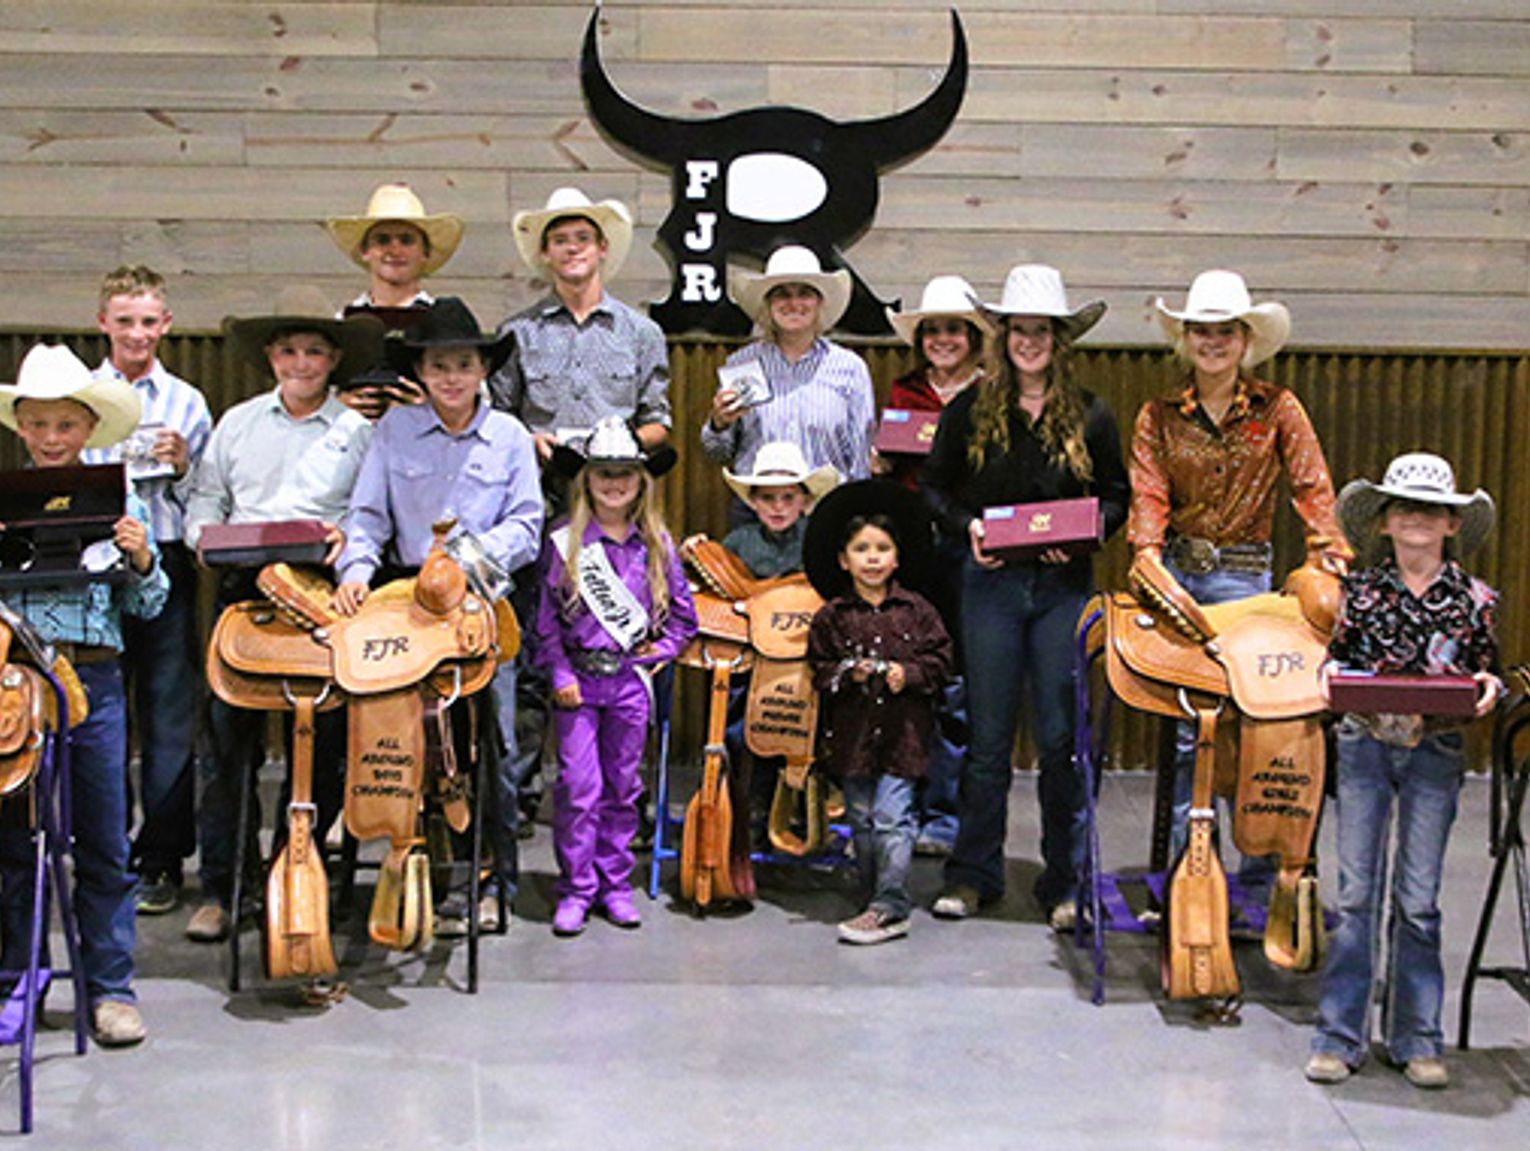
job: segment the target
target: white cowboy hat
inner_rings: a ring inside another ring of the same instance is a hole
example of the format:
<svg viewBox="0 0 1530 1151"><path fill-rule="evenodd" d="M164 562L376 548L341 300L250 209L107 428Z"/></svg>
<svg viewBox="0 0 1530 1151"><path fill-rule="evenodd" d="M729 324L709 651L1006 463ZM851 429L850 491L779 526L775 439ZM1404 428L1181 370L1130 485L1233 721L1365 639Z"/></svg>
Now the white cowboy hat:
<svg viewBox="0 0 1530 1151"><path fill-rule="evenodd" d="M418 195L405 183L387 183L374 190L363 215L328 218L323 225L340 249L359 266L366 266L361 257L363 242L370 229L381 222L403 222L418 228L429 240L429 252L422 269L422 275L429 275L445 264L457 249L465 228L464 220L453 214L427 214Z"/></svg>
<svg viewBox="0 0 1530 1151"><path fill-rule="evenodd" d="M810 469L799 446L789 441L770 441L761 446L756 454L752 473L737 473L724 469L724 481L739 497L747 502L754 488L802 485L806 490L810 502L815 502L840 482L838 471L830 464Z"/></svg>
<svg viewBox="0 0 1530 1151"><path fill-rule="evenodd" d="M1289 337L1291 324L1289 311L1285 305L1273 301L1254 305L1243 277L1233 271L1213 270L1200 273L1191 284L1183 311L1175 311L1169 308L1161 296L1155 301L1160 323L1171 341L1177 343L1181 340L1184 322L1217 323L1239 319L1249 327L1250 335L1242 362L1244 367L1252 367L1267 360L1278 352Z"/></svg>
<svg viewBox="0 0 1530 1151"><path fill-rule="evenodd" d="M768 313L767 296L772 289L783 284L805 284L818 292L821 298L820 317L823 330L833 328L849 306L852 288L849 271L824 272L817 255L807 248L796 245L787 245L773 250L762 273L730 267L728 288L730 299L755 321L763 325Z"/></svg>
<svg viewBox="0 0 1530 1151"><path fill-rule="evenodd" d="M679 459L675 449L666 444L650 450L644 449L631 426L622 417L612 415L598 420L587 437L580 442L555 444L550 464L557 473L572 479L588 464L625 465L644 468L656 479L668 473Z"/></svg>
<svg viewBox="0 0 1530 1151"><path fill-rule="evenodd" d="M901 340L912 347L916 345L919 324L926 318L949 317L967 320L975 325L986 335L993 331L992 323L975 302L975 293L968 281L958 275L942 275L931 279L924 288L919 308L899 313L890 308L886 309L886 317ZM972 353L977 354L982 349L974 348Z"/></svg>
<svg viewBox="0 0 1530 1151"><path fill-rule="evenodd" d="M550 223L563 218L578 217L589 219L599 228L607 244L602 273L602 280L614 278L628 255L632 239L633 221L629 209L621 202L612 198L594 203L579 188L563 187L552 191L544 208L518 211L512 218L512 231L520 258L533 273L542 274L546 269L541 257L543 235Z"/></svg>
<svg viewBox="0 0 1530 1151"><path fill-rule="evenodd" d="M1470 495L1457 492L1452 466L1440 456L1425 452L1412 452L1396 457L1389 465L1380 485L1359 478L1345 485L1338 498L1337 512L1343 532L1363 562L1372 562L1384 553L1380 531L1380 520L1388 501L1399 500L1438 505L1454 510L1462 518L1456 537L1459 553L1465 555L1475 551L1492 531L1496 517L1492 497L1480 488Z"/></svg>
<svg viewBox="0 0 1530 1151"><path fill-rule="evenodd" d="M1094 299L1074 308L1069 308L1061 274L1056 268L1042 264L1023 264L1012 267L1007 276L1000 301L996 304L981 303L974 294L969 298L992 317L1019 315L1045 316L1054 320L1059 333L1066 343L1072 344L1098 323L1108 309L1104 299Z"/></svg>
<svg viewBox="0 0 1530 1151"><path fill-rule="evenodd" d="M115 377L95 379L86 365L68 347L37 344L27 352L20 365L15 385L0 385L0 423L14 431L17 426L15 409L17 401L30 399L42 401L68 399L87 407L97 418L97 422L84 446L90 448L108 447L121 441L133 432L141 419L141 401L133 387Z"/></svg>

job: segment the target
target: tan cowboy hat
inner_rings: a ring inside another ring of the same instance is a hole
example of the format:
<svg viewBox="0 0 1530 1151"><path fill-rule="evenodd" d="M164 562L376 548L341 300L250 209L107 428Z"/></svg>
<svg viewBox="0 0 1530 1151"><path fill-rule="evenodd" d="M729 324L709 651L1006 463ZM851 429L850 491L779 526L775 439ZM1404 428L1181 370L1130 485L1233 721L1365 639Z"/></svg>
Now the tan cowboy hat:
<svg viewBox="0 0 1530 1151"><path fill-rule="evenodd" d="M353 374L375 366L382 361L385 327L377 317L360 312L338 320L333 306L320 289L310 285L286 287L279 293L271 314L244 318L229 316L223 320L223 330L237 353L264 372L271 371L265 348L276 333L286 330L312 331L321 334L340 350L340 362L330 375L330 386L340 387Z"/></svg>
<svg viewBox="0 0 1530 1151"><path fill-rule="evenodd" d="M1094 299L1074 308L1069 307L1062 277L1057 268L1042 264L1024 264L1012 267L1007 276L1000 301L996 304L980 303L974 293L969 295L972 302L979 305L994 322L994 327L1002 327L1002 318L1012 315L1051 317L1060 337L1070 346L1098 323L1108 309L1104 299Z"/></svg>
<svg viewBox="0 0 1530 1151"><path fill-rule="evenodd" d="M820 314L823 330L833 328L849 306L852 288L849 271L824 272L816 254L806 247L788 244L772 252L762 273L730 267L728 288L730 299L757 323L763 325L768 316L767 296L774 287L790 283L805 284L818 292L822 300Z"/></svg>
<svg viewBox="0 0 1530 1151"><path fill-rule="evenodd" d="M141 419L141 401L133 387L115 377L95 379L86 365L68 347L36 344L27 352L20 365L15 385L0 385L0 423L14 431L17 426L15 407L17 402L26 399L42 401L68 399L87 407L97 418L97 422L84 446L88 448L108 447L121 441L133 432Z"/></svg>
<svg viewBox="0 0 1530 1151"><path fill-rule="evenodd" d="M1452 466L1440 456L1425 452L1412 452L1394 458L1379 485L1360 478L1345 485L1338 497L1337 512L1342 530L1362 562L1371 563L1389 553L1380 534L1380 520L1388 502L1398 500L1437 505L1453 509L1461 518L1456 538L1458 553L1464 556L1478 549L1493 529L1496 513L1491 496L1480 488L1470 495L1457 492Z"/></svg>
<svg viewBox="0 0 1530 1151"><path fill-rule="evenodd" d="M1243 277L1233 271L1213 270L1200 273L1190 287L1183 312L1169 309L1161 296L1155 301L1160 323L1171 341L1178 344L1182 337L1184 322L1217 323L1239 319L1249 327L1250 335L1242 364L1250 368L1271 358L1283 347L1290 334L1290 314L1285 305L1273 301L1254 305Z"/></svg>
<svg viewBox="0 0 1530 1151"><path fill-rule="evenodd" d="M613 198L594 203L579 188L563 187L554 190L543 209L518 211L512 218L512 232L521 260L534 273L541 274L546 270L541 257L543 235L549 225L559 219L574 217L589 219L599 228L607 244L602 273L602 280L613 279L627 257L632 239L633 219L626 205Z"/></svg>
<svg viewBox="0 0 1530 1151"><path fill-rule="evenodd" d="M919 308L899 313L890 308L886 309L886 317L901 340L912 347L917 345L919 325L925 318L948 317L962 319L974 324L985 335L992 334L993 324L975 302L977 296L968 281L958 275L942 275L931 279L924 288ZM973 354L980 352L981 348L973 348Z"/></svg>
<svg viewBox="0 0 1530 1151"><path fill-rule="evenodd" d="M838 471L830 464L810 469L799 446L789 441L770 441L761 446L756 454L751 474L737 473L724 469L724 481L746 503L756 487L804 486L810 502L815 502L840 482Z"/></svg>
<svg viewBox="0 0 1530 1151"><path fill-rule="evenodd" d="M363 242L373 226L383 222L404 222L419 228L429 241L429 250L421 275L430 275L446 263L456 251L465 229L464 221L455 214L427 214L419 197L408 185L401 183L382 184L373 192L364 215L325 219L324 226L340 249L356 264L366 267L361 257Z"/></svg>

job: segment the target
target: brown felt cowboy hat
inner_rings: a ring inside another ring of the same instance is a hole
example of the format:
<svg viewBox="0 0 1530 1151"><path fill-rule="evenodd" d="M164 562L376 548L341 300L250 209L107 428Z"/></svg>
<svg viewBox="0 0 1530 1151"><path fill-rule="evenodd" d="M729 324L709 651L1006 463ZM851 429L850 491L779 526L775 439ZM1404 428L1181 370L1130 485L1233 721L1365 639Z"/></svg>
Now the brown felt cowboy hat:
<svg viewBox="0 0 1530 1151"><path fill-rule="evenodd" d="M464 221L454 213L428 214L417 194L405 183L388 183L380 186L373 192L363 215L334 217L324 220L324 226L338 247L356 264L366 267L361 255L366 235L377 223L402 222L418 228L427 239L429 248L421 275L430 275L446 263L455 253L465 229Z"/></svg>
<svg viewBox="0 0 1530 1151"><path fill-rule="evenodd" d="M250 317L225 317L222 328L237 353L268 374L271 368L265 349L274 336L282 332L314 332L322 335L340 351L340 360L330 377L330 385L339 387L354 374L374 366L382 360L385 327L375 316L359 313L338 320L332 305L321 290L309 284L282 288L270 314Z"/></svg>

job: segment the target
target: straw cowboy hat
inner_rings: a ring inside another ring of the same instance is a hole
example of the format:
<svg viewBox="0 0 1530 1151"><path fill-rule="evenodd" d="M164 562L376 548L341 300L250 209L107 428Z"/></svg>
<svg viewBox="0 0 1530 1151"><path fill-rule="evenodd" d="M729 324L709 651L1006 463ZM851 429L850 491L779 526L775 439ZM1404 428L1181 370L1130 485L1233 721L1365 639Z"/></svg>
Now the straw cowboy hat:
<svg viewBox="0 0 1530 1151"><path fill-rule="evenodd" d="M417 194L405 183L382 184L373 192L364 215L328 218L323 225L340 249L356 264L366 267L361 257L363 242L371 228L382 222L403 222L418 228L428 238L429 250L421 275L430 275L446 263L456 251L465 229L464 221L455 214L427 214Z"/></svg>
<svg viewBox="0 0 1530 1151"><path fill-rule="evenodd" d="M803 485L810 502L815 502L836 486L841 479L837 471L831 464L810 469L800 448L794 443L786 441L771 441L761 446L756 454L752 473L742 474L723 469L725 482L739 497L747 502L754 488Z"/></svg>
<svg viewBox="0 0 1530 1151"><path fill-rule="evenodd" d="M580 446L555 444L550 463L557 473L571 479L588 464L625 465L644 468L656 479L670 471L678 459L676 451L667 445L645 452L631 427L619 415L601 418Z"/></svg>
<svg viewBox="0 0 1530 1151"><path fill-rule="evenodd" d="M824 272L816 254L803 246L787 245L772 251L762 273L739 268L730 268L728 288L730 299L757 323L763 325L768 316L767 296L773 288L786 284L805 284L818 292L821 298L820 315L822 329L829 330L841 318L850 303L852 284L849 271Z"/></svg>
<svg viewBox="0 0 1530 1151"><path fill-rule="evenodd" d="M1052 319L1059 335L1066 343L1073 344L1098 322L1108 309L1104 299L1094 299L1076 308L1069 308L1061 274L1056 268L1042 264L1015 265L1007 275L1000 301L996 304L981 303L974 293L968 297L995 322L995 327L1002 327L1002 317L1017 315L1044 316Z"/></svg>
<svg viewBox="0 0 1530 1151"><path fill-rule="evenodd" d="M886 317L901 340L912 347L917 344L919 325L925 318L948 317L962 319L974 324L986 335L993 332L993 324L975 302L976 294L966 279L956 275L942 275L931 279L924 288L919 308L899 313L890 308L886 309ZM981 349L973 348L974 354Z"/></svg>
<svg viewBox="0 0 1530 1151"><path fill-rule="evenodd" d="M389 366L401 375L418 381L418 366L423 351L429 347L470 346L478 349L485 362L485 378L493 376L508 360L515 346L514 332L508 329L500 336L484 334L469 306L459 297L443 297L436 300L423 318L399 338L386 341L385 353Z"/></svg>
<svg viewBox="0 0 1530 1151"><path fill-rule="evenodd" d="M1250 330L1248 345L1242 360L1243 366L1250 368L1269 359L1279 351L1289 337L1291 323L1289 311L1284 304L1272 301L1254 305L1243 277L1233 271L1213 270L1197 274L1188 292L1184 311L1169 309L1161 296L1155 301L1160 323L1171 341L1178 344L1182 337L1184 322L1216 323L1240 319Z"/></svg>
<svg viewBox="0 0 1530 1151"><path fill-rule="evenodd" d="M340 350L340 362L330 375L330 385L339 387L353 374L374 366L382 361L385 326L376 316L359 313L338 320L335 309L320 289L308 285L286 287L279 293L271 314L244 318L229 316L223 320L223 330L237 353L268 374L271 367L265 350L275 333L294 330L320 333Z"/></svg>
<svg viewBox="0 0 1530 1151"><path fill-rule="evenodd" d="M13 430L17 428L16 403L26 399L44 401L68 399L87 407L97 418L97 422L84 446L88 448L108 447L121 441L134 431L141 417L141 400L131 386L118 378L93 379L90 369L67 347L37 344L27 352L20 365L15 385L0 385L0 423Z"/></svg>
<svg viewBox="0 0 1530 1151"><path fill-rule="evenodd" d="M607 244L602 273L603 280L614 278L627 257L632 240L633 224L631 213L623 203L613 198L594 203L579 188L561 187L552 192L544 208L518 211L512 218L512 231L520 258L533 273L542 274L545 270L541 255L544 231L556 220L570 217L587 218L599 228Z"/></svg>
<svg viewBox="0 0 1530 1151"><path fill-rule="evenodd" d="M1491 496L1480 488L1470 495L1457 493L1452 465L1440 456L1425 452L1413 452L1396 457L1389 465L1380 485L1359 478L1345 485L1338 498L1337 512L1342 530L1362 562L1374 562L1388 553L1380 532L1382 514L1389 501L1402 500L1451 508L1461 517L1456 537L1458 553L1464 556L1479 548L1493 529L1496 513Z"/></svg>

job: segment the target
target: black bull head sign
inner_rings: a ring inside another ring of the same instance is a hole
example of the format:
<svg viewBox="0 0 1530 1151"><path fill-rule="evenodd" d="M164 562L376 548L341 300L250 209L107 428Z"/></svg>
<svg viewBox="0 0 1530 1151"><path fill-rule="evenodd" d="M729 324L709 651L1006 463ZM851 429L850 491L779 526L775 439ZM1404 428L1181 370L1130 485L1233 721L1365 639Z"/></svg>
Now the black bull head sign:
<svg viewBox="0 0 1530 1151"><path fill-rule="evenodd" d="M879 199L878 174L931 148L949 130L964 97L967 77L967 46L961 21L952 9L953 48L945 75L935 90L918 105L885 118L840 124L810 110L788 107L753 108L706 120L674 119L646 111L621 94L604 71L597 43L598 9L587 26L581 61L582 88L594 122L614 142L647 164L671 169L673 206L657 233L672 259L674 277L668 298L651 306L651 315L667 333L701 330L720 335L747 334L751 321L726 298L727 259L741 256L763 262L774 249L789 242L812 249L826 269L846 268L853 278L853 300L837 327L856 334L875 335L889 331L884 306L840 254L871 225Z"/></svg>

